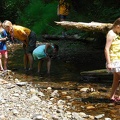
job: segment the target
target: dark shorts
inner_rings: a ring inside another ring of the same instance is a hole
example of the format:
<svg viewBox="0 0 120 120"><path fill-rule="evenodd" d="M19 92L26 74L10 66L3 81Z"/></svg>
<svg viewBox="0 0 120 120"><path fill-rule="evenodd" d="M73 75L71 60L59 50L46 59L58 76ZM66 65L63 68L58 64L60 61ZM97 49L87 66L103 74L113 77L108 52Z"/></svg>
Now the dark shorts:
<svg viewBox="0 0 120 120"><path fill-rule="evenodd" d="M28 38L28 44L27 48L25 44L23 44L24 53L31 53L31 55L33 51L36 47L36 43L37 39L36 35L32 30Z"/></svg>
<svg viewBox="0 0 120 120"><path fill-rule="evenodd" d="M65 20L66 20L66 17L68 16L64 15L59 15L59 18Z"/></svg>

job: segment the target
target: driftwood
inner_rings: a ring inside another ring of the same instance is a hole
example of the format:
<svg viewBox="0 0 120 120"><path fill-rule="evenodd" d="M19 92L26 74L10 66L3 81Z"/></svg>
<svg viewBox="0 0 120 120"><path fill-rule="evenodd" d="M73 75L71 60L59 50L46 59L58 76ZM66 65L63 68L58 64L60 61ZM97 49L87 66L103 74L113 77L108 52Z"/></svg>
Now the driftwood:
<svg viewBox="0 0 120 120"><path fill-rule="evenodd" d="M86 31L100 32L107 33L110 29L112 26L112 24L110 23L106 23L92 22L88 23L80 22L72 22L68 21L56 22L56 21L54 22L58 25L61 25L62 27L69 28L74 28Z"/></svg>

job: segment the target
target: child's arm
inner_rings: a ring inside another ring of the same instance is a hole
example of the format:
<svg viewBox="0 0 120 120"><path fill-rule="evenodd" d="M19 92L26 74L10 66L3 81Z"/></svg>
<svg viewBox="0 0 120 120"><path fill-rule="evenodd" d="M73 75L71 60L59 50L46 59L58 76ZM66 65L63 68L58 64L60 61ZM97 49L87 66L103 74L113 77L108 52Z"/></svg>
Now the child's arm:
<svg viewBox="0 0 120 120"><path fill-rule="evenodd" d="M112 32L108 32L106 39L106 43L104 51L107 65L107 68L110 69L112 68L111 63L109 50L113 40L115 37L115 36Z"/></svg>
<svg viewBox="0 0 120 120"><path fill-rule="evenodd" d="M52 48L52 46L48 43L47 42L45 49L45 53L47 57L49 56L48 51L47 53L48 48Z"/></svg>
<svg viewBox="0 0 120 120"><path fill-rule="evenodd" d="M7 39L7 37L3 38L1 38L0 41L6 41Z"/></svg>
<svg viewBox="0 0 120 120"><path fill-rule="evenodd" d="M8 39L7 34L5 30L4 30L0 33L2 34L2 38L0 38L0 41L6 41Z"/></svg>

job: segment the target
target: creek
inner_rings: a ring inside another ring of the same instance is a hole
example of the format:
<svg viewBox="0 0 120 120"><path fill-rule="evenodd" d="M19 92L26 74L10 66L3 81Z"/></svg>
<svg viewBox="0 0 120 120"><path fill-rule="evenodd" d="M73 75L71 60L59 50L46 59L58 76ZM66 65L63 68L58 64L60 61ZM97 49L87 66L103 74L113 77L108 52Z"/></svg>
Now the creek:
<svg viewBox="0 0 120 120"><path fill-rule="evenodd" d="M15 74L14 78L23 81L31 82L34 86L35 87L41 89L46 89L50 87L54 90L59 90L60 96L59 95L60 98L72 103L72 106L71 111L84 112L88 114L93 115L105 114L104 118L110 118L115 120L119 120L120 118L120 104L112 103L109 99L109 95L111 90L112 80L112 75L107 77L105 76L107 75L98 78L98 77L91 79L90 80L88 75L88 79L85 79L86 77L87 76L81 78L80 72L94 70L105 69L105 62L104 51L102 50L89 50L89 47L83 47L83 43L79 43L67 42L67 44L64 44L64 41L60 41L56 43L59 44L60 50L59 54L57 59L52 60L51 70L51 74L50 76L46 76L46 63L43 64L41 74L42 72L42 76L38 76L37 73L37 61L34 62L34 68L32 72L26 74L23 70L23 62L22 57L23 53L22 49L21 44L17 44L13 47L9 47L9 69L10 69L15 72ZM87 91L81 91L82 88L86 88L89 90ZM62 93L65 92L65 94Z"/></svg>

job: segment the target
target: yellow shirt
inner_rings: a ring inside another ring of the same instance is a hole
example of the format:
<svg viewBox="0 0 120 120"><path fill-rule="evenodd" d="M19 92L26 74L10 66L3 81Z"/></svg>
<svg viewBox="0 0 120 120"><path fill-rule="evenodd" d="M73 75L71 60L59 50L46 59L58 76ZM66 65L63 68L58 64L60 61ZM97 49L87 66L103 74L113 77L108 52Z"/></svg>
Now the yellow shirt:
<svg viewBox="0 0 120 120"><path fill-rule="evenodd" d="M25 27L24 27L17 25L13 25L13 32L12 30L11 35L13 35L13 37L21 41L23 41L27 40L29 35L30 35L31 30Z"/></svg>
<svg viewBox="0 0 120 120"><path fill-rule="evenodd" d="M110 48L110 58L112 62L116 61L120 61L120 36L118 34L115 39L113 41Z"/></svg>
<svg viewBox="0 0 120 120"><path fill-rule="evenodd" d="M68 15L69 13L69 3L65 2L65 0L60 0L58 8L58 14L61 15Z"/></svg>

